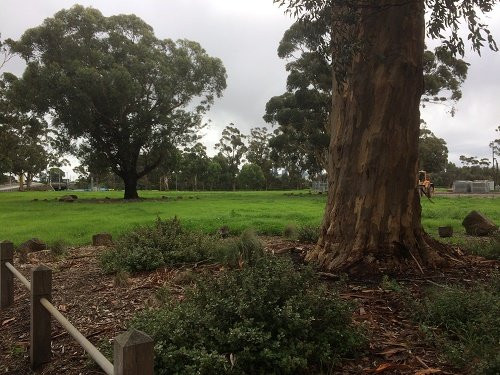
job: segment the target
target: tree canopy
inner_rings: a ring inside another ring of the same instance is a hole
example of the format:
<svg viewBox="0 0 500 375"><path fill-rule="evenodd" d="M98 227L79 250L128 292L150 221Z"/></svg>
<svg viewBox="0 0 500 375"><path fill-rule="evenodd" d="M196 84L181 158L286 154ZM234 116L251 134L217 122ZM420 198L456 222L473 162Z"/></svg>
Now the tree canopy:
<svg viewBox="0 0 500 375"><path fill-rule="evenodd" d="M112 171L123 179L125 184L125 198L137 198L136 181L161 164L165 149L193 141L194 132L201 124L201 116L226 87L226 71L220 59L209 56L198 43L187 40L158 39L149 25L135 15L120 15L105 17L98 10L77 5L68 10L62 10L44 21L42 25L28 30L17 41L7 40L10 49L21 56L28 63L24 74L14 87L24 93L26 106L37 112L50 114L53 118L53 123L64 137L85 142L93 152L102 156ZM140 155L143 160L142 167L137 168Z"/></svg>
<svg viewBox="0 0 500 375"><path fill-rule="evenodd" d="M233 190L235 190L236 184L236 176L238 172L239 166L244 159L244 156L247 151L247 147L244 141L246 137L232 122L230 125L226 126L222 132L222 135L219 141L214 147L219 150L220 155L226 159L229 166L232 179Z"/></svg>
<svg viewBox="0 0 500 375"><path fill-rule="evenodd" d="M0 80L0 173L8 172L19 176L19 186L20 190L24 190L24 176L26 179L28 190L35 175L45 170L49 162L50 156L47 150L47 146L50 142L48 127L46 121L35 113L23 111L19 105L20 97L11 94L10 88L12 80L16 78L9 74L4 74Z"/></svg>
<svg viewBox="0 0 500 375"><path fill-rule="evenodd" d="M419 148L419 169L424 170L431 173L444 171L448 161L448 149L444 140L444 139L436 137L433 132L431 132L425 125L420 129Z"/></svg>

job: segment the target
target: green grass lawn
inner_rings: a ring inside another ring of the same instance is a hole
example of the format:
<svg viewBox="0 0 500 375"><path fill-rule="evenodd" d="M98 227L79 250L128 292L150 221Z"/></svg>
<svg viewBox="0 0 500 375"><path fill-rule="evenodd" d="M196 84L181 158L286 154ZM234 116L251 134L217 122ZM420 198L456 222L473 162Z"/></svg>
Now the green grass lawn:
<svg viewBox="0 0 500 375"><path fill-rule="evenodd" d="M186 227L212 233L222 226L227 225L233 233L238 233L249 227L256 229L260 234L281 234L285 225L289 223L315 225L319 225L322 219L326 195L311 195L306 191L294 191L292 196L287 195L282 191L260 192L173 192L143 191L139 194L144 198L156 198L160 200L148 200L137 202L92 202L91 198L122 198L123 192L74 192L80 197L79 201L72 203L59 202L55 199L67 193L63 192L44 192L0 193L0 240L11 240L17 244L30 238L37 237L49 243L61 239L72 245L90 243L92 234L105 231L116 236L134 226L153 222L158 216L163 219L178 216ZM422 200L423 210L423 225L430 234L437 235L437 226L452 225L456 234L464 233L461 223L465 215L473 209L480 210L498 224L500 220L500 198L435 196L432 203L426 199ZM167 195L170 199L160 199Z"/></svg>

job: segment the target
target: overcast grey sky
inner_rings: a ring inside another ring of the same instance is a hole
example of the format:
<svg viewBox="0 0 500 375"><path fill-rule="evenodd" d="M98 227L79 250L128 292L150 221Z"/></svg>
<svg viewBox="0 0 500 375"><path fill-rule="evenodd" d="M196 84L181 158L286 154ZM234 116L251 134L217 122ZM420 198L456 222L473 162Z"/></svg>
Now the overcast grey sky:
<svg viewBox="0 0 500 375"><path fill-rule="evenodd" d="M62 8L67 8L76 3L97 8L105 15L134 13L151 25L159 38L185 38L197 41L213 56L221 58L227 70L228 78L223 98L217 100L207 117L213 121L205 132L204 142L207 146L209 154L213 154L213 145L217 142L224 127L233 121L243 132L248 133L250 128L258 126L268 126L262 119L266 102L270 97L284 92L286 79L285 62L277 57L276 50L283 33L294 22L270 0L89 0L82 1L64 0L0 0L0 32L3 38L18 38L26 29L36 26ZM491 140L498 136L494 130L500 123L500 53L492 53L485 50L481 57L469 52L465 59L471 63L468 79L463 87L463 99L458 103L455 118L449 115L449 108L432 104L422 111L422 116L430 128L436 135L445 139L448 144L450 160L458 164L458 156L463 154L490 158L488 145ZM498 5L487 21L496 39L500 43L500 8ZM22 73L22 64L18 61L12 61L3 69L18 74Z"/></svg>

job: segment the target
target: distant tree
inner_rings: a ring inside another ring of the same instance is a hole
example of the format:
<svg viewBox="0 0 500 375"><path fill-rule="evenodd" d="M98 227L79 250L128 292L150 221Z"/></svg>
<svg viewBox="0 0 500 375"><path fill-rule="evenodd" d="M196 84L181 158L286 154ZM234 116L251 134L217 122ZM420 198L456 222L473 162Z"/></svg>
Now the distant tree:
<svg viewBox="0 0 500 375"><path fill-rule="evenodd" d="M238 175L238 184L240 188L247 190L260 190L264 188L266 182L264 174L262 170L259 165L253 164L246 164L242 166L241 170Z"/></svg>
<svg viewBox="0 0 500 375"><path fill-rule="evenodd" d="M316 174L326 169L329 138L327 130L327 125L330 113L332 84L331 65L331 55L314 50L316 37L315 32L328 33L327 29L318 30L315 23L296 22L285 32L278 48L278 57L292 59L285 67L289 74L287 80L287 90L284 94L273 97L267 102L264 120L269 123L279 126L279 136L286 139L287 144L294 148L304 162L302 166L302 170L308 170L309 174ZM274 148L286 145L278 140L272 144ZM286 153L285 149L275 149L276 153ZM295 56L296 52L300 52L299 57Z"/></svg>
<svg viewBox="0 0 500 375"><path fill-rule="evenodd" d="M244 142L246 136L242 134L238 128L232 123L222 131L222 136L218 143L214 146L224 158L225 157L230 167L231 173L232 186L233 192L236 188L236 176L239 170L239 166L243 161L244 156L247 151L247 148Z"/></svg>
<svg viewBox="0 0 500 375"><path fill-rule="evenodd" d="M49 169L49 181L53 183L56 182L61 182L63 181L66 174L61 168L57 167L53 167Z"/></svg>
<svg viewBox="0 0 500 375"><path fill-rule="evenodd" d="M178 175L179 170L181 167L182 156L182 152L174 147L170 147L172 148L164 150L164 156L160 165L155 169L150 172L147 176L150 181L154 181L154 184L158 183L158 188L161 190L170 190L172 187L172 182L176 175Z"/></svg>
<svg viewBox="0 0 500 375"><path fill-rule="evenodd" d="M477 157L475 156L469 156L461 155L460 154L459 159L463 166L470 167L479 165L479 161Z"/></svg>
<svg viewBox="0 0 500 375"><path fill-rule="evenodd" d="M272 150L270 156L275 165L283 170L282 177L286 175L286 182L283 187L286 188L299 188L302 180L301 175L307 168L308 162L307 155L297 151L297 146L292 131L282 132L281 129L276 129L273 136L270 141L270 146Z"/></svg>
<svg viewBox="0 0 500 375"><path fill-rule="evenodd" d="M206 178L209 190L213 190L215 187L219 186L220 180L221 182L222 171L222 167L219 162L213 159L211 159L208 163L207 170L207 174Z"/></svg>
<svg viewBox="0 0 500 375"><path fill-rule="evenodd" d="M212 157L211 162L217 163L220 167L220 171L218 167L214 167L218 172L218 182L214 183L213 187L221 190L230 190L233 188L234 176L233 178L234 169L232 165L228 159L220 153Z"/></svg>
<svg viewBox="0 0 500 375"><path fill-rule="evenodd" d="M208 55L198 43L186 40L173 41L169 39L161 40L155 36L151 27L135 15L103 16L98 10L75 5L71 9L58 12L54 17L46 19L41 26L27 30L18 41L7 40L9 47L26 61L27 66L22 78L17 83L17 89L25 94L27 105L32 105L37 112L50 112L55 118L54 125L72 139L78 139L88 144L95 153L100 155L113 172L123 179L125 186L124 199L137 198L137 180L160 165L165 155L163 150L171 146L177 146L192 140L193 133L200 127L202 114L210 107L215 96L220 96L226 85L226 73L221 61ZM138 165L141 157L145 162L139 170ZM198 104L193 100L200 97Z"/></svg>
<svg viewBox="0 0 500 375"><path fill-rule="evenodd" d="M490 166L490 162L488 158L481 158L478 163L479 167L484 168L488 168Z"/></svg>
<svg viewBox="0 0 500 375"><path fill-rule="evenodd" d="M246 156L248 162L258 165L264 174L266 182L266 190L269 182L272 177L272 171L273 165L270 154L271 154L270 141L272 136L265 127L258 127L250 129L250 135L248 139L248 150Z"/></svg>
<svg viewBox="0 0 500 375"><path fill-rule="evenodd" d="M437 137L425 126L420 128L419 149L419 168L431 173L443 171L446 167L448 159L448 151L445 140Z"/></svg>
<svg viewBox="0 0 500 375"><path fill-rule="evenodd" d="M19 176L19 189L24 191L24 179L26 179L27 190L29 190L34 177L45 169L49 161L49 154L46 150L46 146L49 142L48 129L46 121L40 116L35 113L24 111L19 105L20 97L16 95L11 89L11 85L15 77L6 73L0 80L0 163L1 173L10 172Z"/></svg>
<svg viewBox="0 0 500 375"><path fill-rule="evenodd" d="M184 180L191 186L192 190L199 190L199 182L203 183L208 169L209 161L206 151L206 147L202 143L197 143L191 147L185 149L182 155L180 163L180 169Z"/></svg>

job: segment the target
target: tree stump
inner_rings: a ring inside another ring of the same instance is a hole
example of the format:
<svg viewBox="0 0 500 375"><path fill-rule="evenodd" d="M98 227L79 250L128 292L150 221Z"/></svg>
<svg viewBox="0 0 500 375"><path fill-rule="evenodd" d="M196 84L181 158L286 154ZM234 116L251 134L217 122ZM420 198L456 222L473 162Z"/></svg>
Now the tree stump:
<svg viewBox="0 0 500 375"><path fill-rule="evenodd" d="M493 233L498 230L498 226L494 223L482 213L478 211L471 211L463 220L462 224L465 228L467 234L474 236L487 236Z"/></svg>
<svg viewBox="0 0 500 375"><path fill-rule="evenodd" d="M24 250L27 253L40 251L45 250L47 249L47 245L39 239L37 238L32 238L25 242L20 245L19 244L18 251Z"/></svg>
<svg viewBox="0 0 500 375"><path fill-rule="evenodd" d="M452 237L453 233L453 228L450 226L442 226L444 227L439 227L438 230L439 236L442 238Z"/></svg>

